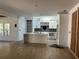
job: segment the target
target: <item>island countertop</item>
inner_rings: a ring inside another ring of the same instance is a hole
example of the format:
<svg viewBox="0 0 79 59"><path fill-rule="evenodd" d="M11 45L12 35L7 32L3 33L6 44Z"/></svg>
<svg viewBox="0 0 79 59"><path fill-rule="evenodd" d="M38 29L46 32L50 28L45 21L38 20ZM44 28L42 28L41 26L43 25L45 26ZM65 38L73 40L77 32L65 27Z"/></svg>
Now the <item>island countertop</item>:
<svg viewBox="0 0 79 59"><path fill-rule="evenodd" d="M38 32L34 32L32 33L24 33L27 34L39 34L44 35L48 35L48 33L46 32L40 32L42 33Z"/></svg>
<svg viewBox="0 0 79 59"><path fill-rule="evenodd" d="M48 34L46 33L27 33L25 34L24 35L24 42L27 43L40 43L47 44L48 42Z"/></svg>

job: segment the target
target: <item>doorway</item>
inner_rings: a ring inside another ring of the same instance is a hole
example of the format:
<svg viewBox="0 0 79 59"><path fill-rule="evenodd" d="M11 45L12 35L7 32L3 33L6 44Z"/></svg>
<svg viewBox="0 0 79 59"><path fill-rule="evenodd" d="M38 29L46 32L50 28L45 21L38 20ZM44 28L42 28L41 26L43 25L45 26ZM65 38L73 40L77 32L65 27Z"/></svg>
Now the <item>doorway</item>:
<svg viewBox="0 0 79 59"><path fill-rule="evenodd" d="M9 37L10 33L10 23L0 22L0 40L2 40L2 41Z"/></svg>

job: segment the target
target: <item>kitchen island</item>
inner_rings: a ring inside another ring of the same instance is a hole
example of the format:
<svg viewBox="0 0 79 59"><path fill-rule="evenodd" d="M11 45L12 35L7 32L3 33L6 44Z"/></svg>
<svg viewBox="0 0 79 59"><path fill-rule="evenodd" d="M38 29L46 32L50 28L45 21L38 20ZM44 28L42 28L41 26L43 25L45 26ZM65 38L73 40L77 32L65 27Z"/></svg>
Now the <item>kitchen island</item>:
<svg viewBox="0 0 79 59"><path fill-rule="evenodd" d="M40 33L28 33L24 34L24 43L36 43L47 44L48 42L48 34Z"/></svg>

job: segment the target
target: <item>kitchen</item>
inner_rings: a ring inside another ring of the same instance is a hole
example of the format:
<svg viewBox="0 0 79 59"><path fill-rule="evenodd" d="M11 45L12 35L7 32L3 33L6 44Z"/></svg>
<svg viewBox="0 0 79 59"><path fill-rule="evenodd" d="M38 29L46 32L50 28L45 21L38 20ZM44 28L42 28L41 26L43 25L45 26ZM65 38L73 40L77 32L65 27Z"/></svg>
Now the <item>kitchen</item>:
<svg viewBox="0 0 79 59"><path fill-rule="evenodd" d="M41 16L37 17L33 17L33 20L26 20L27 27L26 25L27 29L27 33L23 36L25 37L24 41L25 43L30 42L31 43L35 43L48 44L48 45L53 44L57 44L58 38L57 40L58 34L58 26L59 22L58 21L58 17L56 16Z"/></svg>

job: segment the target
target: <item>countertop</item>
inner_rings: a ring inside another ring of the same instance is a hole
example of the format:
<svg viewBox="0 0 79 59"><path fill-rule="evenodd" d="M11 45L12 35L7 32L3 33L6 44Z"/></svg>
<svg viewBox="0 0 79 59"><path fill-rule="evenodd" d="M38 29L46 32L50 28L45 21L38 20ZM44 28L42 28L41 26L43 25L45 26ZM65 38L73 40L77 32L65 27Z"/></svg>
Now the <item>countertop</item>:
<svg viewBox="0 0 79 59"><path fill-rule="evenodd" d="M36 32L38 33L35 32L33 33L24 33L27 34L31 34L42 35L48 35L48 33L42 32L44 33L40 33Z"/></svg>

